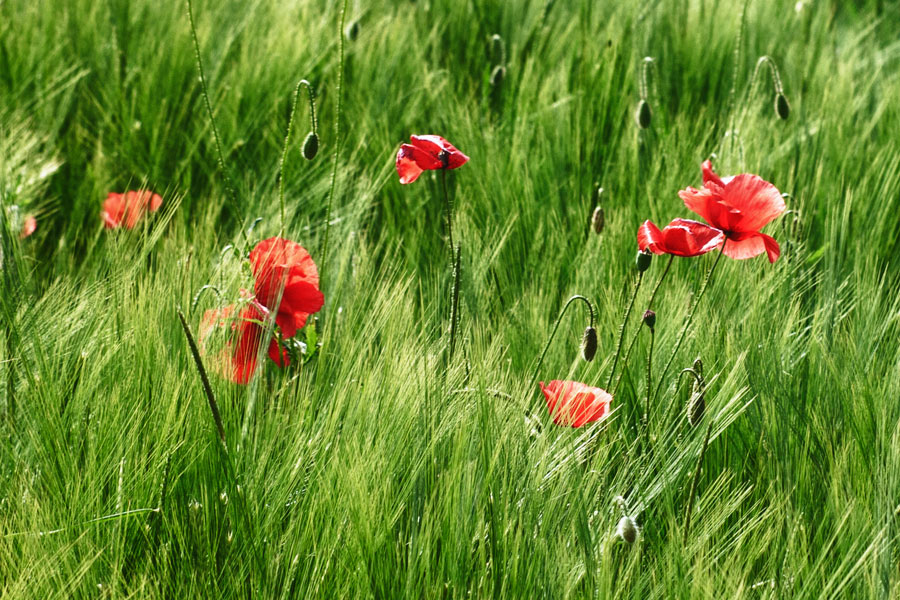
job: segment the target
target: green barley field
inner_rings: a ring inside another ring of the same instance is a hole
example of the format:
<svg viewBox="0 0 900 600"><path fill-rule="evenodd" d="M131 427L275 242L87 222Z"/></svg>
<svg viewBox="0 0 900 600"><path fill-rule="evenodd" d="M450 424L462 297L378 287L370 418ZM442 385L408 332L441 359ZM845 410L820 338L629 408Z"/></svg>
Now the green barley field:
<svg viewBox="0 0 900 600"><path fill-rule="evenodd" d="M899 598L900 565L900 4L886 0L662 0L591 2L581 0L179 1L2 0L0 10L0 592L2 598ZM786 209L762 229L780 244L779 260L722 258L724 249L693 257L654 256L645 272L636 268L637 230L645 220L697 219L677 193L702 186L701 163L708 158L720 175L755 173L782 193ZM259 275L248 258L258 242L279 236L303 246L317 266L324 304L294 335L260 298ZM575 381L613 394L601 418L576 428L557 423L537 382ZM401 185L394 163L401 145L420 133L443 136L470 159L458 168L428 167L414 184ZM131 189L157 192L161 206L120 205L119 221L104 202ZM246 340L256 364L238 384L233 367ZM582 334L593 318L598 344L592 361L582 357ZM223 307L253 308L262 302L260 322L225 317ZM317 155L305 140L313 127L306 79L314 90ZM265 351L270 334L289 353L279 366ZM641 324L653 290L664 275L653 301L655 327ZM619 352L620 327L633 300Z"/></svg>

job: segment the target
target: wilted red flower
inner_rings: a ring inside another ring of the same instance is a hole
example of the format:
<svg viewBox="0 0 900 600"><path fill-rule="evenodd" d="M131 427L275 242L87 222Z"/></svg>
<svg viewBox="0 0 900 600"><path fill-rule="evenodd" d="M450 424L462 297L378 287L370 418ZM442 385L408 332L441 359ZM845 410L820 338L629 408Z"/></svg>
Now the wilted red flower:
<svg viewBox="0 0 900 600"><path fill-rule="evenodd" d="M276 312L276 321L284 338L291 338L304 326L310 314L318 312L324 304L324 297L319 288L319 278L316 265L306 249L292 241L277 237L273 237L259 242L250 253L250 261L253 274L256 280L254 289L257 300L269 310Z"/></svg>
<svg viewBox="0 0 900 600"><path fill-rule="evenodd" d="M234 304L219 309L207 310L201 320L200 339L203 345L214 328L229 325L233 333L227 341L220 359L214 362L214 368L224 376L239 384L247 384L257 369L257 359L265 331L265 322L267 309L254 300L242 307ZM289 364L287 350L279 348L278 340L273 336L268 345L268 356L273 362L282 367Z"/></svg>
<svg viewBox="0 0 900 600"><path fill-rule="evenodd" d="M685 257L691 257L704 254L721 245L725 235L720 231L700 222L678 218L672 221L661 230L648 219L640 226L637 235L638 246L641 251L648 250L658 255L669 254Z"/></svg>
<svg viewBox="0 0 900 600"><path fill-rule="evenodd" d="M25 217L22 229L20 233L20 239L23 239L31 235L35 232L37 225L36 219L33 215L29 215Z"/></svg>
<svg viewBox="0 0 900 600"><path fill-rule="evenodd" d="M553 380L545 386L544 381L539 384L546 399L549 411L555 423L562 426L580 427L588 423L602 419L609 414L612 396L605 390L574 381Z"/></svg>
<svg viewBox="0 0 900 600"><path fill-rule="evenodd" d="M707 159L702 166L704 188L700 190L690 187L680 191L679 195L689 209L703 217L710 225L722 231L725 236L723 251L725 255L735 259L751 258L765 252L772 263L776 261L781 251L776 240L770 236L760 233L760 229L785 210L785 204L778 188L754 174L740 174L735 176L720 178L713 170L711 162Z"/></svg>
<svg viewBox="0 0 900 600"><path fill-rule="evenodd" d="M129 229L134 228L141 216L148 211L154 212L158 210L162 203L162 196L147 190L129 191L122 194L110 192L103 204L101 215L106 228L116 228L123 224L124 218L124 226Z"/></svg>
<svg viewBox="0 0 900 600"><path fill-rule="evenodd" d="M396 155L396 168L402 185L411 183L417 179L424 170L453 169L460 167L468 161L469 157L458 150L444 138L436 135L411 135L411 144L403 144Z"/></svg>

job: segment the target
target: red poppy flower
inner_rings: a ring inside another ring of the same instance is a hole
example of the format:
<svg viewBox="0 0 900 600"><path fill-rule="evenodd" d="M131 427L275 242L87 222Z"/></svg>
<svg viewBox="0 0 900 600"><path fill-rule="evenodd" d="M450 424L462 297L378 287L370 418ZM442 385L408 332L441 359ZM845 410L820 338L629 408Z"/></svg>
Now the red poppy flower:
<svg viewBox="0 0 900 600"><path fill-rule="evenodd" d="M424 170L453 169L460 167L468 161L469 157L458 150L444 138L436 135L411 135L411 144L403 144L397 153L396 162L396 168L402 185L411 183L417 179Z"/></svg>
<svg viewBox="0 0 900 600"><path fill-rule="evenodd" d="M711 162L707 159L702 166L704 188L700 190L690 187L680 191L679 195L689 209L698 214L712 226L722 231L725 236L723 251L725 255L735 259L751 258L765 252L771 262L775 262L781 252L777 240L758 231L785 210L785 204L778 188L754 174L744 174L721 178L713 171Z"/></svg>
<svg viewBox="0 0 900 600"><path fill-rule="evenodd" d="M29 215L25 218L22 229L20 233L20 239L23 239L31 235L35 232L37 225L36 219L33 215Z"/></svg>
<svg viewBox="0 0 900 600"><path fill-rule="evenodd" d="M546 399L549 411L555 423L562 426L580 427L588 423L600 420L609 414L612 396L604 390L573 381L554 380L545 386L543 382L539 384Z"/></svg>
<svg viewBox="0 0 900 600"><path fill-rule="evenodd" d="M723 242L724 236L721 231L699 222L680 218L672 221L661 230L653 223L647 219L638 229L637 238L640 251L648 250L656 255L669 254L685 257L690 257L702 255L716 248Z"/></svg>
<svg viewBox="0 0 900 600"><path fill-rule="evenodd" d="M123 224L128 229L134 228L141 216L148 211L154 212L158 210L162 203L162 197L148 190L129 191L122 194L110 192L103 204L101 215L106 228L116 228Z"/></svg>
<svg viewBox="0 0 900 600"><path fill-rule="evenodd" d="M278 237L273 237L258 243L250 253L250 261L253 274L255 278L255 295L259 302L269 310L276 312L276 321L284 338L291 338L304 326L310 314L318 312L324 304L324 297L319 288L319 278L316 265L306 249L294 242Z"/></svg>
<svg viewBox="0 0 900 600"><path fill-rule="evenodd" d="M233 304L220 309L207 310L201 320L200 339L204 349L206 339L214 328L230 324L232 334L219 358L214 363L213 368L224 376L239 384L247 384L257 369L257 359L265 330L266 309L254 300L242 308ZM268 357L280 367L289 364L287 349L280 349L276 339L273 335L268 347Z"/></svg>

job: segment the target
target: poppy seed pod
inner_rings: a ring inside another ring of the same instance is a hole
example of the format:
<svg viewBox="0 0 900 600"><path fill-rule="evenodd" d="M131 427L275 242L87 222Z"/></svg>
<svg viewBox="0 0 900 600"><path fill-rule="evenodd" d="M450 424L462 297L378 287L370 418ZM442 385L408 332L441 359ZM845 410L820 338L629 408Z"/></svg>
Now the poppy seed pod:
<svg viewBox="0 0 900 600"><path fill-rule="evenodd" d="M635 521L632 517L626 515L620 519L617 525L615 535L627 543L632 544L636 541L638 533L638 527Z"/></svg>
<svg viewBox="0 0 900 600"><path fill-rule="evenodd" d="M605 216L604 209L599 204L594 210L592 214L591 221L591 225L593 229L596 234L601 234L604 228L605 224Z"/></svg>
<svg viewBox="0 0 900 600"><path fill-rule="evenodd" d="M490 81L491 86L495 88L501 85L506 75L506 68L501 65L497 65L493 70L491 74Z"/></svg>
<svg viewBox="0 0 900 600"><path fill-rule="evenodd" d="M788 101L783 93L776 94L775 103L775 110L777 115L783 120L787 120L789 116L790 112L790 107Z"/></svg>
<svg viewBox="0 0 900 600"><path fill-rule="evenodd" d="M651 263L652 258L652 254L647 251L638 251L635 262L637 267L638 271L642 273L646 271L649 267Z"/></svg>
<svg viewBox="0 0 900 600"><path fill-rule="evenodd" d="M646 310L642 318L643 322L648 328L652 330L655 328L656 320L656 313L651 310Z"/></svg>
<svg viewBox="0 0 900 600"><path fill-rule="evenodd" d="M302 148L303 157L309 160L313 160L318 151L319 144L318 135L314 132L310 132L305 139Z"/></svg>
<svg viewBox="0 0 900 600"><path fill-rule="evenodd" d="M651 109L648 102L642 98L638 105L635 115L636 121L640 128L645 129L649 128L651 123L652 115Z"/></svg>
<svg viewBox="0 0 900 600"><path fill-rule="evenodd" d="M596 329L590 326L585 329L582 340L581 349L583 359L588 362L592 361L596 353L598 345L598 339Z"/></svg>

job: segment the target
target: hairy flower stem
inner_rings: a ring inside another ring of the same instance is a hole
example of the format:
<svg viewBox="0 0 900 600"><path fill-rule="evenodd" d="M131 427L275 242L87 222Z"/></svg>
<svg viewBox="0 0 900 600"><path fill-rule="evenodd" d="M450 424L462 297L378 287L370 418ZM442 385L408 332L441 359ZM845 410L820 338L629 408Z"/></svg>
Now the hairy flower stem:
<svg viewBox="0 0 900 600"><path fill-rule="evenodd" d="M184 315L182 311L178 309L177 313L179 317L201 380L222 446L227 452L227 446L224 428L218 407L204 366L197 346Z"/></svg>
<svg viewBox="0 0 900 600"><path fill-rule="evenodd" d="M623 321L620 329L614 361L606 385L607 391L612 383L613 378L618 362L621 351L627 324L634 306L638 293L640 289L643 277L643 272L639 272L638 279L635 285L631 299L625 313Z"/></svg>
<svg viewBox="0 0 900 600"><path fill-rule="evenodd" d="M559 314L549 337L540 355L527 389L531 389L536 381L538 376L539 370L542 364L546 354L554 338L562 319L568 308L574 301L579 300L585 303L588 308L590 317L590 326L594 327L594 308L591 302L585 297L581 295L572 295L568 300L561 310Z"/></svg>
<svg viewBox="0 0 900 600"><path fill-rule="evenodd" d="M671 354L660 377L655 393L656 396L660 393L665 377L681 346L691 325L693 317L699 304L700 304L714 272L721 259L724 254L724 247L727 242L727 238L721 248L711 268L706 277L702 286L693 302L689 313L684 324Z"/></svg>
<svg viewBox="0 0 900 600"><path fill-rule="evenodd" d="M454 252L453 269L452 273L453 279L451 294L450 334L448 358L448 364L452 362L459 319L459 294L461 271L461 248L457 245Z"/></svg>
<svg viewBox="0 0 900 600"><path fill-rule="evenodd" d="M650 411L652 384L651 376L652 372L652 360L655 338L655 329L650 327L650 345L647 360L647 383L644 418L645 422L645 429L649 440Z"/></svg>
<svg viewBox="0 0 900 600"><path fill-rule="evenodd" d="M623 358L623 367L622 372L617 380L614 389L611 393L615 396L615 391L619 389L627 365L640 334L640 327L635 333ZM647 305L647 310L652 310L653 303L657 293L666 277L669 271L675 255L671 255L667 263L665 269L653 290ZM610 387L608 382L607 387Z"/></svg>
<svg viewBox="0 0 900 600"><path fill-rule="evenodd" d="M452 230L452 203L449 197L446 180L447 176L447 169L445 168L441 170L441 183L443 195L447 224L448 241L450 250L451 262L454 258L454 244Z"/></svg>
<svg viewBox="0 0 900 600"><path fill-rule="evenodd" d="M280 162L279 181L280 214L281 224L281 228L278 236L282 238L286 229L285 224L284 176L284 172L289 145L292 132L295 114L300 94L300 89L304 84L308 88L311 113L311 124L313 132L315 132L315 121L314 92L310 83L305 79L301 79L296 86L282 153Z"/></svg>
<svg viewBox="0 0 900 600"><path fill-rule="evenodd" d="M690 528L690 521L693 508L693 505L703 460L709 441L711 433L712 422L710 422L707 428L703 444L698 458L696 467L692 481L688 499L688 503L685 514L684 529L683 546L686 546L688 541Z"/></svg>
<svg viewBox="0 0 900 600"><path fill-rule="evenodd" d="M190 28L195 52L195 56L201 87L202 94L209 117L213 133L219 168L225 178L228 195L235 213L238 218L241 213L240 206L238 202L236 189L227 169L222 148L219 134L209 96L205 74L203 68L193 12L192 1L186 0ZM245 242L248 242L247 235L242 226L241 232Z"/></svg>
<svg viewBox="0 0 900 600"><path fill-rule="evenodd" d="M341 143L341 114L343 90L344 60L344 32L347 0L343 0L340 17L340 25L338 30L339 46L339 57L338 80L336 92L337 100L334 128L335 132L333 165L330 183L330 187L326 207L325 228L321 259L323 265L327 259L327 255L332 208L335 191L338 161Z"/></svg>

